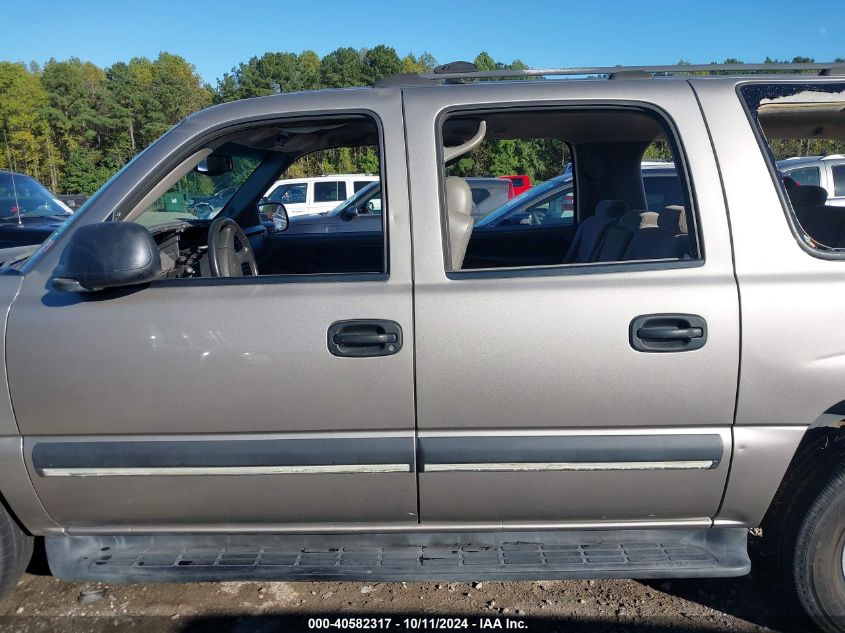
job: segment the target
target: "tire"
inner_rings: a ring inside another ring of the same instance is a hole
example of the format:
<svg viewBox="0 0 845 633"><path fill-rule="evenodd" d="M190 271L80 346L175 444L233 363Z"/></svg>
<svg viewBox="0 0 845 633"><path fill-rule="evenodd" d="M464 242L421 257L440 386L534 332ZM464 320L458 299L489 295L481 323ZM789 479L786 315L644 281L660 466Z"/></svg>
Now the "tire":
<svg viewBox="0 0 845 633"><path fill-rule="evenodd" d="M830 632L845 633L845 517L845 463L831 470L829 476L803 490L807 502L801 512L795 512L789 518L782 535L785 558L791 558L791 574L796 596L808 614L821 629Z"/></svg>
<svg viewBox="0 0 845 633"><path fill-rule="evenodd" d="M5 598L13 589L24 572L32 557L33 549L33 538L25 533L11 516L4 506L0 503L0 599Z"/></svg>

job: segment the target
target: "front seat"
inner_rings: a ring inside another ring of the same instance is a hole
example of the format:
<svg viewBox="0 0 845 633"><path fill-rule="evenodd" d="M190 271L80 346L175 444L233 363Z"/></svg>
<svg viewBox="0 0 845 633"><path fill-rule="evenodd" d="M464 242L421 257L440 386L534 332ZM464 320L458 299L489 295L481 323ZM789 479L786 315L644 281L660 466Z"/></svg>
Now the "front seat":
<svg viewBox="0 0 845 633"><path fill-rule="evenodd" d="M594 214L584 220L579 224L572 242L563 260L563 264L576 263L584 263L593 261L599 249L608 229L618 221L620 217L628 211L628 204L622 200L602 200L597 204Z"/></svg>
<svg viewBox="0 0 845 633"><path fill-rule="evenodd" d="M471 187L461 178L453 176L445 180L446 191L447 220L448 224L451 268L454 272L462 268L467 248L473 228L473 220L472 216L473 204Z"/></svg>

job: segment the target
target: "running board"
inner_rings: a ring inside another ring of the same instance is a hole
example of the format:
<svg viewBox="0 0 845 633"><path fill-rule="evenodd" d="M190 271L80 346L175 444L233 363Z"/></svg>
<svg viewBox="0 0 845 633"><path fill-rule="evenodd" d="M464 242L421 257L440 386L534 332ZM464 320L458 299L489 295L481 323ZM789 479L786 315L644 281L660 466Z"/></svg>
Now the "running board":
<svg viewBox="0 0 845 633"><path fill-rule="evenodd" d="M429 534L414 533L358 535L185 535L77 536L47 537L45 541L50 568L55 576L64 580L111 582L173 582L243 580L424 581L435 580L529 580L552 579L717 577L745 575L750 569L746 528L711 528L703 529L619 530L608 531L451 533Z"/></svg>

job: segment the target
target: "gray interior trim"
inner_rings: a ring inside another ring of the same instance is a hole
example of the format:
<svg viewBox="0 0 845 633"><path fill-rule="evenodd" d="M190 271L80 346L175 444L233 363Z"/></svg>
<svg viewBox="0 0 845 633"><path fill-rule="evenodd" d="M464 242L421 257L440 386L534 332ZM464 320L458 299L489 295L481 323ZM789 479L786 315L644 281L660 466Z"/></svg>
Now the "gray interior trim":
<svg viewBox="0 0 845 633"><path fill-rule="evenodd" d="M319 439L154 440L108 441L37 441L32 448L32 463L40 476L56 476L87 473L95 474L117 473L122 469L135 469L134 474L147 474L142 471L154 471L158 474L168 474L175 469L178 474L212 474L215 469L265 468L269 469L310 467L314 473L316 468L380 466L403 467L402 472L411 472L414 456L414 443L411 437L332 438ZM379 472L400 472L392 470Z"/></svg>

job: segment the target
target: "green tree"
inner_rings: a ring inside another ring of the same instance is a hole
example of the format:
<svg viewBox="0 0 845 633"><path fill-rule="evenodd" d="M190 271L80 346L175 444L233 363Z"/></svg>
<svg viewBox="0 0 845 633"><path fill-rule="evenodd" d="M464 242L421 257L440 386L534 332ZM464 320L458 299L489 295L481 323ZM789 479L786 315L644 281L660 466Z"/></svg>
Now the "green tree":
<svg viewBox="0 0 845 633"><path fill-rule="evenodd" d="M152 62L142 58L131 61L137 66L138 80L143 89L144 97L140 108L142 113L141 142L145 147L186 116L211 104L212 96L211 87L203 83L194 66L178 55L163 52Z"/></svg>
<svg viewBox="0 0 845 633"><path fill-rule="evenodd" d="M320 83L322 87L335 88L367 85L364 66L361 56L358 51L350 47L336 49L322 58L320 69Z"/></svg>
<svg viewBox="0 0 845 633"><path fill-rule="evenodd" d="M436 58L429 53L425 52L418 57L411 53L403 57L401 61L402 67L401 73L420 73L431 72L438 64Z"/></svg>
<svg viewBox="0 0 845 633"><path fill-rule="evenodd" d="M92 63L72 58L62 62L52 59L45 64L41 77L41 83L48 97L44 113L51 126L51 135L55 140L62 163L67 163L76 149L92 150L80 153L91 160L102 155L102 149L111 133L119 124L119 119L115 118L115 104L112 94L108 91L105 72ZM98 164L92 163L89 167L94 171Z"/></svg>
<svg viewBox="0 0 845 633"><path fill-rule="evenodd" d="M366 84L372 85L381 78L401 73L403 70L402 62L399 57L394 48L381 45L379 45L371 49L364 51L362 56L362 78Z"/></svg>
<svg viewBox="0 0 845 633"><path fill-rule="evenodd" d="M51 137L46 115L48 96L37 76L20 63L0 62L0 165L7 169L29 173L38 178L46 174L50 185L56 188L60 177L60 164Z"/></svg>

